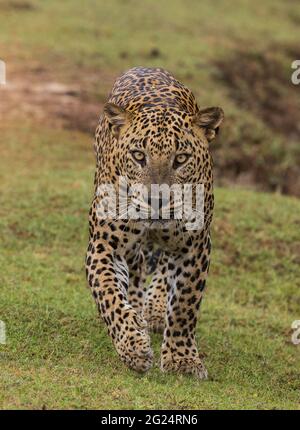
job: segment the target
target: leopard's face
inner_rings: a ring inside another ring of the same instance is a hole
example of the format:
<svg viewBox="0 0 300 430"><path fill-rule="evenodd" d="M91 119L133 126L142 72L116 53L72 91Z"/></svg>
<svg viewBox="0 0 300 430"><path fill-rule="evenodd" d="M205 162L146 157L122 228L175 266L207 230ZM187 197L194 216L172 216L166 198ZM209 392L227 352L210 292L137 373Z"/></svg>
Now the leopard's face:
<svg viewBox="0 0 300 430"><path fill-rule="evenodd" d="M145 128L140 128L136 127L136 122L141 120L136 118L128 127L125 132L120 135L120 152L126 154L121 158L121 170L123 175L127 178L130 185L137 183L143 184L150 190L151 184L166 184L170 186L173 184L182 184L194 181L197 176L205 167L205 155L208 150L208 145L204 136L196 132L195 127L192 123L192 119L187 114L178 112L165 112L161 117L151 121L151 114L149 114L149 125Z"/></svg>
<svg viewBox="0 0 300 430"><path fill-rule="evenodd" d="M118 152L115 158L119 161L120 173L127 178L130 184L141 183L147 186L151 184L178 184L197 181L203 172L207 169L209 148L208 142L213 139L223 119L223 111L219 108L210 108L202 110L193 116L187 113L168 108L141 109L137 112L128 112L119 106L108 103L105 107L105 112L111 127L111 133L118 139L118 146L112 149Z"/></svg>
<svg viewBox="0 0 300 430"><path fill-rule="evenodd" d="M150 109L145 108L136 113L130 113L115 105L108 104L105 111L111 123L111 131L118 140L117 155L119 175L125 178L128 186L136 190L131 194L131 200L140 206L142 210L149 211L150 205L149 196L159 198L153 195L153 184L171 187L175 185L197 184L211 180L212 173L209 149L209 141L216 131L223 118L223 112L217 108L209 108L213 111L201 111L195 116L177 110L160 108ZM172 211L176 205L172 192L168 204ZM159 204L163 206L163 202Z"/></svg>

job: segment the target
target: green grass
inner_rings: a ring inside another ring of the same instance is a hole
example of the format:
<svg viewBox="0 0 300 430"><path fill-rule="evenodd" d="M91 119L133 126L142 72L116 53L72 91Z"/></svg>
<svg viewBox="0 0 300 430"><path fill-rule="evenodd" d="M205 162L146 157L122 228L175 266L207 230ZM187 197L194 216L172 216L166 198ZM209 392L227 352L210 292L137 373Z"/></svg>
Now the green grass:
<svg viewBox="0 0 300 430"><path fill-rule="evenodd" d="M249 0L218 1L213 8L209 0L190 0L188 8L183 0L157 2L150 0L144 0L142 6L138 0L114 0L110 2L95 0L84 2L71 0L44 2L36 0L27 0L28 9L9 7L9 3L18 4L23 2L16 0L12 2L1 0L2 10L0 21L1 25L1 45L12 44L19 46L19 53L25 57L33 51L45 54L45 58L66 57L81 64L104 66L118 66L127 68L137 59L143 59L146 65L153 64L153 58L147 56L153 47L158 47L165 58L166 67L174 65L174 59L180 62L180 67L196 66L201 60L213 59L225 50L229 52L236 43L248 42L250 38L257 47L267 47L271 40L275 42L291 41L298 42L299 28L297 21L300 17L299 11L296 4L286 4L279 0L267 0L260 3ZM159 65L162 59L158 58L154 62ZM123 59L122 53L127 53L128 57Z"/></svg>
<svg viewBox="0 0 300 430"><path fill-rule="evenodd" d="M140 376L125 368L117 357L102 323L97 319L95 307L85 282L83 262L87 240L87 213L91 195L93 167L92 149L86 136L44 128L44 138L33 125L19 128L17 133L7 132L4 136L7 150L1 178L1 233L0 316L7 324L7 345L0 345L0 405L4 408L237 408L299 408L300 370L299 349L290 342L290 326L293 320L299 319L299 237L298 233L300 202L296 199L232 189L217 189L215 218L213 232L213 256L209 286L203 306L197 333L201 352L205 354L210 381L199 382L189 377L162 374L158 368L160 336L152 337L156 356L154 368L145 376Z"/></svg>
<svg viewBox="0 0 300 430"><path fill-rule="evenodd" d="M87 238L87 215L92 194L94 163L91 137L72 130L63 130L22 117L22 121L1 122L0 219L0 317L7 325L7 345L0 345L0 408L158 408L177 409L300 408L300 371L299 348L291 343L291 323L300 317L300 275L299 200L278 195L257 193L234 187L216 189L216 205L213 229L213 254L207 293L203 304L197 331L198 342L211 378L202 383L190 377L162 374L158 368L161 337L154 335L155 364L148 374L141 376L125 368L118 358L97 313L85 280L84 261ZM0 56L7 61L8 74L14 66L23 70L33 65L41 65L52 72L55 80L66 82L95 72L99 73L99 84L86 81L87 89L102 102L119 71L137 65L164 66L189 84L204 104L219 104L239 117L233 140L238 147L239 138L246 156L252 151L252 142L244 142L240 137L246 122L255 133L254 141L264 140L265 133L259 117L239 109L229 96L225 87L214 79L213 61L220 56L224 58L241 45L250 43L258 49L266 49L273 43L296 43L299 39L299 13L296 2L266 1L218 1L213 9L209 0L184 2L179 0L161 2L149 1L68 1L0 0ZM267 153L268 142L278 141L268 134L263 154ZM151 55L152 48L159 48L160 56ZM227 152L226 142L219 142ZM227 151L234 156L232 146Z"/></svg>

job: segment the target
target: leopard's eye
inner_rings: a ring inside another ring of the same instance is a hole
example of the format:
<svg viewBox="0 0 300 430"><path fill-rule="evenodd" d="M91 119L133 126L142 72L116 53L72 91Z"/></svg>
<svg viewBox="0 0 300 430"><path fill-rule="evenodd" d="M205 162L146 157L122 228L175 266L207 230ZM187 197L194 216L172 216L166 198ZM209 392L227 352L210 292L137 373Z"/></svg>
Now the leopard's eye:
<svg viewBox="0 0 300 430"><path fill-rule="evenodd" d="M141 151L137 150L133 151L131 153L134 159L139 163L143 165L145 164L146 158L145 154Z"/></svg>
<svg viewBox="0 0 300 430"><path fill-rule="evenodd" d="M175 169L181 166L188 160L189 156L189 154L187 154L181 153L183 154L179 154L175 157L173 166Z"/></svg>

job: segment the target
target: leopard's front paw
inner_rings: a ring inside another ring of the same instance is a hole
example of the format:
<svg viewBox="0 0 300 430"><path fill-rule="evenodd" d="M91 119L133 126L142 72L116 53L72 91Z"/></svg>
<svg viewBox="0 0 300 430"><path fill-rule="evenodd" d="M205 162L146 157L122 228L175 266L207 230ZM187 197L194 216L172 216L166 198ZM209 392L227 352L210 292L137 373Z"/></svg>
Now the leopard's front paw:
<svg viewBox="0 0 300 430"><path fill-rule="evenodd" d="M144 331L135 330L135 331L129 333L124 339L120 340L116 346L117 351L121 359L127 366L136 371L141 372L146 372L152 366L153 358L153 354L152 350L150 346L150 339L148 333Z"/></svg>
<svg viewBox="0 0 300 430"><path fill-rule="evenodd" d="M147 328L147 324L134 310L121 331L115 344L116 349L122 361L130 368L139 372L146 372L152 366L153 358L153 352L150 343L150 339Z"/></svg>
<svg viewBox="0 0 300 430"><path fill-rule="evenodd" d="M184 357L162 357L161 364L161 370L164 372L174 372L186 374L190 374L194 375L198 379L204 380L208 378L208 374L206 369L203 363L199 357L190 357L192 358Z"/></svg>

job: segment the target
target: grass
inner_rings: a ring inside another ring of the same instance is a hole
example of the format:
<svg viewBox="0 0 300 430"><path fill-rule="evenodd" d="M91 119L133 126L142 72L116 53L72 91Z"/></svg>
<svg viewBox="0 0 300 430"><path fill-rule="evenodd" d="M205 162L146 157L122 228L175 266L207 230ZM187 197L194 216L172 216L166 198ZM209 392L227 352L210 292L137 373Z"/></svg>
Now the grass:
<svg viewBox="0 0 300 430"><path fill-rule="evenodd" d="M299 348L291 343L291 323L299 317L300 260L299 219L300 202L295 198L249 191L234 186L216 189L216 207L213 228L213 254L207 294L203 304L197 333L200 350L204 355L210 378L207 382L199 382L190 377L162 374L158 367L161 336L154 335L155 364L148 374L141 376L125 368L116 356L104 326L98 318L90 293L85 287L84 258L87 241L87 215L91 198L94 167L92 140L87 134L38 123L35 119L22 117L22 121L1 123L0 219L0 317L7 325L7 345L0 345L0 408L37 408L232 409L300 409L300 371ZM299 39L296 7L277 1L254 2L218 2L215 10L209 1L192 2L189 10L181 0L167 2L158 3L145 0L142 7L135 0L104 2L54 1L50 2L26 1L9 2L1 0L0 4L1 56L18 66L41 64L66 81L91 70L98 70L103 80L91 88L101 102L118 71L139 64L164 66L186 81L205 102L219 103L227 109L238 110L223 86L215 83L211 74L196 64L210 62L217 55L226 55L241 42L249 40L263 50L273 41L293 43ZM152 54L158 46L160 55ZM240 111L241 119L249 116ZM125 4L131 5L129 14Z"/></svg>
<svg viewBox="0 0 300 430"><path fill-rule="evenodd" d="M182 0L167 1L159 3L149 0L145 0L142 7L137 0L114 0L110 2L91 0L84 3L77 0L43 2L36 0L30 0L26 2L29 7L21 9L13 6L25 2L1 0L1 45L12 44L19 46L19 54L24 58L34 51L45 55L45 59L65 57L82 65L108 66L126 68L142 58L145 65L161 64L161 58L154 59L149 53L153 47L158 47L164 57L165 66L171 68L175 61L180 62L180 68L189 71L203 60L212 59L225 51L229 52L236 42L247 42L251 39L258 47L267 47L271 40L275 42L291 41L298 42L299 32L297 21L300 17L297 5L287 5L278 0L268 0L258 5L256 1L247 0L227 2L219 1L214 8L209 0L190 0L188 9Z"/></svg>

